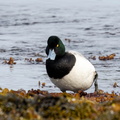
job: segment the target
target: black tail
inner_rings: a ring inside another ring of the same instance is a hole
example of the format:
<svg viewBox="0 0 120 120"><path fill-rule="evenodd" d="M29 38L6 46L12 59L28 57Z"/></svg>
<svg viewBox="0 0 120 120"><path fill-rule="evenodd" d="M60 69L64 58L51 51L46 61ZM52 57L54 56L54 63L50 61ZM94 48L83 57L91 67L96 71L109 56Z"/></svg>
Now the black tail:
<svg viewBox="0 0 120 120"><path fill-rule="evenodd" d="M95 73L94 81L95 91L98 91L98 81L97 83L98 75L96 71L95 70L96 75Z"/></svg>
<svg viewBox="0 0 120 120"><path fill-rule="evenodd" d="M95 82L98 78L98 74L95 70L95 75L94 80Z"/></svg>

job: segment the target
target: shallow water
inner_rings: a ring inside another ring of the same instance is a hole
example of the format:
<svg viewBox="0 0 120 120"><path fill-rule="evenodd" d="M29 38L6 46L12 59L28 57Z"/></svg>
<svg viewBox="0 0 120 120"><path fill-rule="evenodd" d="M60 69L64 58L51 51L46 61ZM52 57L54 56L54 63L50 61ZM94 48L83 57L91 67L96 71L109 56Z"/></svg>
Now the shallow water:
<svg viewBox="0 0 120 120"><path fill-rule="evenodd" d="M45 66L45 61L46 57L45 50L47 38L51 35L56 35L60 37L63 41L66 46L66 50L75 50L82 53L88 58L92 56L96 56L96 60L89 59L94 65L99 75L98 84L99 82L99 89L109 92L113 91L119 92L119 87L113 89L113 85L116 81L120 87L120 55L119 51L120 35L120 4L119 0L114 1L112 0L64 0L43 0L8 0L0 0L0 87L4 88L15 89L13 90L23 89L27 90L32 89L38 89L47 90L50 92L59 92L59 89L52 84L49 79L46 73ZM106 61L100 61L97 57L104 55L108 55L112 53L115 53L116 55L115 59ZM32 63L25 61L25 58L31 58L35 59L39 57L43 57L44 62L38 64L34 62ZM7 65L1 63L6 59L7 60L11 57L15 58L16 65ZM39 80L41 83L45 82L46 86L42 88L38 84ZM94 92L94 87L93 85L87 92ZM70 42L69 42L64 39L70 39Z"/></svg>

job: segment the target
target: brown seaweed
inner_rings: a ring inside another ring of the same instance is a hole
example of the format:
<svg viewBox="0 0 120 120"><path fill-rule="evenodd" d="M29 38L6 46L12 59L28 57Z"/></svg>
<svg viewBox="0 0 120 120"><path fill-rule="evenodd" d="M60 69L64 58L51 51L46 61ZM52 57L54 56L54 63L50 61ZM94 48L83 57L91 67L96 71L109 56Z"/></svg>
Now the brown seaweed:
<svg viewBox="0 0 120 120"><path fill-rule="evenodd" d="M0 116L1 120L15 119L18 120L22 119L25 120L60 120L77 119L81 119L98 120L98 118L104 120L115 120L113 119L119 120L120 118L120 94L112 92L113 93L105 93L104 91L100 90L98 92L92 93L88 93L80 91L77 93L50 93L47 91L43 91L39 89L36 90L32 89L27 92L26 91L21 89L21 90L14 91L16 90L10 90L6 88L4 89L0 88Z"/></svg>

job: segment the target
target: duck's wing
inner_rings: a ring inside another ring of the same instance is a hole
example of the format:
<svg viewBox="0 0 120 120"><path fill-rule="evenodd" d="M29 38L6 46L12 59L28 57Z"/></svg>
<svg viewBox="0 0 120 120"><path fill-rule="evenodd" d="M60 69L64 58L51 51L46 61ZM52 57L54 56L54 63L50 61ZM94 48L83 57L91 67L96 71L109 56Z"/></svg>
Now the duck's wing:
<svg viewBox="0 0 120 120"><path fill-rule="evenodd" d="M94 71L94 75L95 75L93 80L95 88L96 93L98 90L98 85L97 81L98 75L96 71L95 70L94 66L90 63L89 60L86 59L81 53L74 51L68 51L68 53L70 53L76 56L78 56L83 59L87 61L89 61L87 63L89 62L89 64L87 64L90 68L89 70L90 70Z"/></svg>

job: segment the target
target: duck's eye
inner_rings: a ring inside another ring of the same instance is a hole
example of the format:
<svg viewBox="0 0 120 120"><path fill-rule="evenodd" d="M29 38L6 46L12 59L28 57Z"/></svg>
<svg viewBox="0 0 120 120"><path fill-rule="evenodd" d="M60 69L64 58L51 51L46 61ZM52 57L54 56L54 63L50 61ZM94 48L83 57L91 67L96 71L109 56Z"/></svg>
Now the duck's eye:
<svg viewBox="0 0 120 120"><path fill-rule="evenodd" d="M58 43L56 47L59 47L59 45Z"/></svg>

